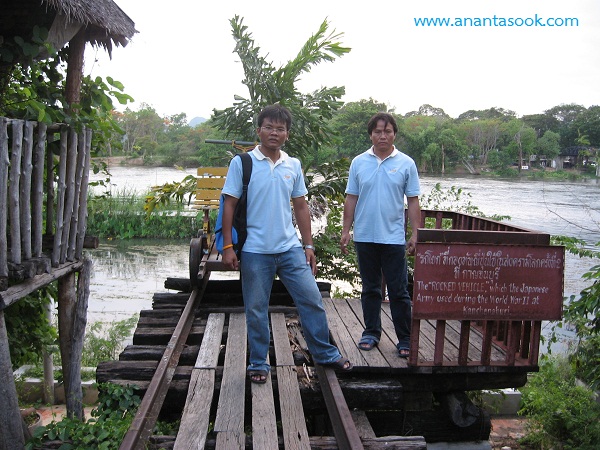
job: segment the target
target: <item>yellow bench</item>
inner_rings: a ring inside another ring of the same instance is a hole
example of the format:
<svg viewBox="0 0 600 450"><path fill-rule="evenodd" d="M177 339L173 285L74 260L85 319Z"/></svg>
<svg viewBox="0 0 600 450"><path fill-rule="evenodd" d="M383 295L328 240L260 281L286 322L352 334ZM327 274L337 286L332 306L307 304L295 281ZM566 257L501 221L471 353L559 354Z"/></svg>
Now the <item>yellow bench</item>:
<svg viewBox="0 0 600 450"><path fill-rule="evenodd" d="M203 223L201 235L197 238L191 239L189 260L190 270L190 280L193 286L197 286L206 273L212 271L230 271L232 270L223 265L214 244L214 234L211 228L210 219L210 211L219 209L220 198L221 192L224 185L228 168L226 167L201 167L197 169L197 184L193 208L203 211Z"/></svg>
<svg viewBox="0 0 600 450"><path fill-rule="evenodd" d="M204 211L203 220L203 233L210 237L211 231L210 226L209 215L211 210L215 210L219 208L219 201L222 189L224 185L228 167L201 167L197 169L197 183L194 203L193 208Z"/></svg>

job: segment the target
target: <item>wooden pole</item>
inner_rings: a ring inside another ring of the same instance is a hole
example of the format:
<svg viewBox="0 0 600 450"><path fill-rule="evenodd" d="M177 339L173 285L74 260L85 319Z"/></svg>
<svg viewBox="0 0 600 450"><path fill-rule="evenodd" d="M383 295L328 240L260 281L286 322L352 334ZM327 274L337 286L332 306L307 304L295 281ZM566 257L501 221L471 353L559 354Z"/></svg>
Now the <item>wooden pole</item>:
<svg viewBox="0 0 600 450"><path fill-rule="evenodd" d="M69 393L66 397L67 411L70 416L74 416L81 420L84 418L83 407L83 397L81 383L81 357L83 350L83 346L87 321L87 312L89 293L89 283L92 264L91 259L85 258L77 282L77 302L75 310L72 333L71 352L71 360L69 376L71 386Z"/></svg>
<svg viewBox="0 0 600 450"><path fill-rule="evenodd" d="M79 220L79 212L81 199L80 197L81 187L85 162L86 142L87 136L86 129L83 129L81 133L79 133L77 154L76 169L74 183L74 190L73 194L74 198L73 209L71 220L70 230L67 253L67 261L74 261L76 250L76 244L78 233L78 229L80 225Z"/></svg>
<svg viewBox="0 0 600 450"><path fill-rule="evenodd" d="M92 129L85 129L86 136L85 143L86 143L84 153L84 168L82 176L79 201L80 205L79 211L77 243L76 245L75 258L80 259L82 255L87 227L87 199L88 193L89 173L91 157L91 151Z"/></svg>
<svg viewBox="0 0 600 450"><path fill-rule="evenodd" d="M31 195L32 175L33 167L32 163L33 155L33 129L36 122L28 121L24 121L24 130L21 167L20 198L20 215L21 237L22 253L24 261L32 258L31 224Z"/></svg>
<svg viewBox="0 0 600 450"><path fill-rule="evenodd" d="M54 379L54 367L52 357L44 348L43 353L43 372L44 376L43 381L43 390L42 394L44 403L47 404L53 405L55 400ZM45 306L45 313L46 319L51 325L52 321L52 299Z"/></svg>
<svg viewBox="0 0 600 450"><path fill-rule="evenodd" d="M72 343L71 336L72 336L76 302L75 291L75 273L72 272L58 279L58 313L59 341L64 383L65 397L68 398L71 394L73 388L70 376L71 371L72 351ZM74 411L67 409L67 415L74 418Z"/></svg>
<svg viewBox="0 0 600 450"><path fill-rule="evenodd" d="M8 219L7 221L8 183L9 157L8 148L8 119L0 116L0 285L4 290L7 286L8 270L7 258L8 254L7 227Z"/></svg>
<svg viewBox="0 0 600 450"><path fill-rule="evenodd" d="M46 154L46 227L45 234L48 236L52 236L54 231L53 229L54 223L54 199L55 195L54 188L54 156L51 148L48 148Z"/></svg>
<svg viewBox="0 0 600 450"><path fill-rule="evenodd" d="M0 450L22 449L24 445L23 425L19 409L17 393L12 370L4 312L0 310L0 406L0 446Z"/></svg>
<svg viewBox="0 0 600 450"><path fill-rule="evenodd" d="M9 176L9 208L10 224L11 246L11 262L15 264L21 264L22 260L21 258L20 217L19 187L20 183L23 128L23 121L19 120L12 120L12 151Z"/></svg>
<svg viewBox="0 0 600 450"><path fill-rule="evenodd" d="M33 256L38 257L42 256L43 221L43 204L44 196L43 191L44 171L46 134L47 126L45 123L38 123L36 143L33 156L32 191L31 205L32 211L32 246Z"/></svg>
<svg viewBox="0 0 600 450"><path fill-rule="evenodd" d="M75 174L77 158L78 136L74 128L71 128L69 132L69 141L67 155L67 169L65 177L65 199L61 245L60 262L62 264L66 261L67 253L67 249L69 242L69 238L75 198Z"/></svg>
<svg viewBox="0 0 600 450"><path fill-rule="evenodd" d="M65 198L65 192L66 186L65 184L67 168L67 151L69 130L67 126L62 126L60 133L60 152L58 174L57 202L56 221L56 225L54 235L54 244L51 262L53 267L58 267L60 260L61 246L63 230L63 225Z"/></svg>

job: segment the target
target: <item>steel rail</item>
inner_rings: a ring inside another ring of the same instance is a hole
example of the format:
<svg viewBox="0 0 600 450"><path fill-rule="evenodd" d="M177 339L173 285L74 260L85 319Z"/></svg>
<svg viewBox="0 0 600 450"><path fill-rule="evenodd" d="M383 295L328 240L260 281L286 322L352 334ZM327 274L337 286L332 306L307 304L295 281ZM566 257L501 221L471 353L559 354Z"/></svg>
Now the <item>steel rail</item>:
<svg viewBox="0 0 600 450"><path fill-rule="evenodd" d="M181 353L189 335L195 316L195 312L202 300L210 276L210 272L203 277L202 285L192 291L171 338L160 361L129 429L125 435L118 450L143 450L147 448L146 444L154 428L171 382L178 364Z"/></svg>

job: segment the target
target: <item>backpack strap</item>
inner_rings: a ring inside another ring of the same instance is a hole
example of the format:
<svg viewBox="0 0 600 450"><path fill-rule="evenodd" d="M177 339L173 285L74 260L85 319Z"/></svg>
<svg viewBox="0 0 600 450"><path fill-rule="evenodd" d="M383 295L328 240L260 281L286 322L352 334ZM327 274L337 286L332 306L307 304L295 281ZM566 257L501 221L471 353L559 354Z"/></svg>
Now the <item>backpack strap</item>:
<svg viewBox="0 0 600 450"><path fill-rule="evenodd" d="M251 177L252 169L252 161L251 157L249 153L241 153L237 155L242 159L243 177L242 179L243 183L243 190L247 190L248 185Z"/></svg>

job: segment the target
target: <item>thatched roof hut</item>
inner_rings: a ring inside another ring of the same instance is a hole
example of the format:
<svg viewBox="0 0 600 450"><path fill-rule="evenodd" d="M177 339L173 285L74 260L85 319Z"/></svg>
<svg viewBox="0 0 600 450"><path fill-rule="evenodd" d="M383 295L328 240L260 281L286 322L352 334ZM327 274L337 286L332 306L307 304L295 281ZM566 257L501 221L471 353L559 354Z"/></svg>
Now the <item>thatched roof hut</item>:
<svg viewBox="0 0 600 450"><path fill-rule="evenodd" d="M57 48L64 46L79 30L83 29L85 42L104 47L110 54L114 45L126 46L136 32L134 22L111 0L3 0L0 9L0 43L16 36L26 39L32 35L33 27L38 26L50 30L49 40Z"/></svg>

